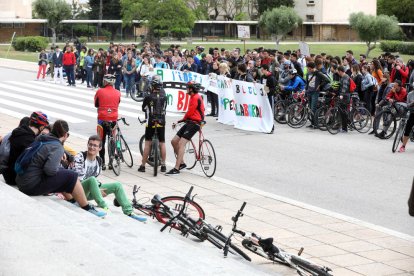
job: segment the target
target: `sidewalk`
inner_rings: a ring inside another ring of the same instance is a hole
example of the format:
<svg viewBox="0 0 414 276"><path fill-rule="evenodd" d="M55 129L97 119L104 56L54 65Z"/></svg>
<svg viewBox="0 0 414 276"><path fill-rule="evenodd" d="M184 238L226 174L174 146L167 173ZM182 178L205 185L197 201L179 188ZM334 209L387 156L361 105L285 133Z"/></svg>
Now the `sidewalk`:
<svg viewBox="0 0 414 276"><path fill-rule="evenodd" d="M16 60L10 59L0 58L0 67L6 68L9 69L23 70L24 71L37 72L38 68L38 64L36 62L32 62Z"/></svg>
<svg viewBox="0 0 414 276"><path fill-rule="evenodd" d="M131 169L123 168L120 176L116 177L112 171L105 171L100 178L101 182L118 181L123 183L128 195L131 195L132 187L136 185L142 186L138 197L151 197L156 193L162 196L185 194L192 184L196 195L196 200L205 210L207 221L213 224L223 225L224 233L229 233L231 226L231 218L241 206L242 202L246 200L245 216L238 221L241 229L257 233L264 237L274 237L276 243L289 252L297 252L301 247L305 248L303 256L317 263L330 267L333 271L333 275L414 275L414 237L392 231L301 203L286 199L219 178L210 179L190 172L185 172L178 176L168 177L161 175L153 177L149 171L143 174L136 171L140 156L134 155L135 166ZM284 266L271 263L250 253L253 263L284 275L297 275L293 270ZM0 135L4 135L18 124L18 119L0 113ZM67 144L77 150L85 150L86 141L72 134ZM407 215L407 219L412 219Z"/></svg>

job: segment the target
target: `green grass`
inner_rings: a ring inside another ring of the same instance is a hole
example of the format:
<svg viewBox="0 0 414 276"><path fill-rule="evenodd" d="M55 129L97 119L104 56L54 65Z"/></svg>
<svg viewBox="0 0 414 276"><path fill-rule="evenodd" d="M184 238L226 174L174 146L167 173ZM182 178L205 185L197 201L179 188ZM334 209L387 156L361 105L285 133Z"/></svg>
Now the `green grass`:
<svg viewBox="0 0 414 276"><path fill-rule="evenodd" d="M333 56L344 56L347 50L353 50L355 56L358 60L359 54L365 54L366 50L365 44L310 44L310 52L317 54L324 52ZM36 62L38 58L38 53L14 51L12 47L7 58L26 61L32 61ZM204 44L206 49L213 47L232 49L238 47L244 52L244 45L240 42L236 42L233 44L225 44L218 42L211 44ZM258 43L256 44L246 44L246 49L252 49L262 47L269 49L275 49L275 44L262 44ZM280 51L293 50L298 49L299 45L297 44L282 44L278 47ZM184 41L181 43L182 49L192 49L197 45L203 45L203 42L199 41L194 41L190 46ZM378 45L378 47L370 52L370 58L379 56L382 52ZM0 48L0 57L5 58L9 46L2 45ZM106 44L99 44L89 43L88 46L97 49L101 47L106 48ZM410 59L414 59L414 56L406 55L400 55L406 63ZM162 48L167 48L172 42L163 42ZM64 44L57 44L62 48Z"/></svg>

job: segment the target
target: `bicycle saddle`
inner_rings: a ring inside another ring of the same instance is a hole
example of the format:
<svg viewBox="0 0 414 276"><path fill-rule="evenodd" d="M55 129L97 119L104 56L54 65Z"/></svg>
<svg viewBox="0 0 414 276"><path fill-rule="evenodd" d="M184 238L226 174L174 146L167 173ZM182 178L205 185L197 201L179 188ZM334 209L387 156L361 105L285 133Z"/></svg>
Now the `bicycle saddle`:
<svg viewBox="0 0 414 276"><path fill-rule="evenodd" d="M275 246L273 244L273 239L271 236L270 238L262 239L259 240L259 244L263 249L266 252L274 253L278 253L279 251L279 249Z"/></svg>
<svg viewBox="0 0 414 276"><path fill-rule="evenodd" d="M154 196L151 200L151 203L154 204L154 205L159 203L160 201L161 203L161 199L160 195L157 194L155 195Z"/></svg>

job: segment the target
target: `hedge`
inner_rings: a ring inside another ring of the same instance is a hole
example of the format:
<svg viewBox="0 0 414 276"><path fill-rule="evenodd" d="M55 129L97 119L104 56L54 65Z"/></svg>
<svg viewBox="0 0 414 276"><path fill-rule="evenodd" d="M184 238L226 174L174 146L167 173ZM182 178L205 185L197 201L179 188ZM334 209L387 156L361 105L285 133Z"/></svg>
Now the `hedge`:
<svg viewBox="0 0 414 276"><path fill-rule="evenodd" d="M48 46L48 39L44 37L38 36L29 36L25 37L19 37L13 42L13 46L16 51L23 51L38 52L44 49Z"/></svg>
<svg viewBox="0 0 414 276"><path fill-rule="evenodd" d="M402 54L413 55L414 55L414 42L410 42L396 41L388 40L390 41L382 41L380 45L381 50L385 52L398 52Z"/></svg>

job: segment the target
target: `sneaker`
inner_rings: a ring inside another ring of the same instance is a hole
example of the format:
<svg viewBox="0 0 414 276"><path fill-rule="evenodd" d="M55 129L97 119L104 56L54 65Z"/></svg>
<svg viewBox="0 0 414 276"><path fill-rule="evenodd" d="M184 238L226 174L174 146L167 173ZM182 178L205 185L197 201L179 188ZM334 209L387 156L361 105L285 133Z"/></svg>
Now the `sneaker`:
<svg viewBox="0 0 414 276"><path fill-rule="evenodd" d="M141 165L140 166L138 169L138 172L145 172L145 166Z"/></svg>
<svg viewBox="0 0 414 276"><path fill-rule="evenodd" d="M386 135L384 131L383 131L376 136L381 139L385 139L385 135Z"/></svg>
<svg viewBox="0 0 414 276"><path fill-rule="evenodd" d="M349 131L345 130L341 129L343 130L340 130L340 133L347 133Z"/></svg>
<svg viewBox="0 0 414 276"><path fill-rule="evenodd" d="M405 146L401 146L399 150L397 151L400 153L404 153L405 151Z"/></svg>
<svg viewBox="0 0 414 276"><path fill-rule="evenodd" d="M187 167L188 166L184 163L182 163L181 165L180 163L179 170L181 170Z"/></svg>
<svg viewBox="0 0 414 276"><path fill-rule="evenodd" d="M314 128L314 125L310 124L312 125L307 126L307 128Z"/></svg>
<svg viewBox="0 0 414 276"><path fill-rule="evenodd" d="M180 174L180 171L174 168L172 169L168 172L167 171L166 175L176 175Z"/></svg>
<svg viewBox="0 0 414 276"><path fill-rule="evenodd" d="M105 217L106 215L106 213L105 212L96 210L93 206L90 206L90 209L87 211L99 217Z"/></svg>
<svg viewBox="0 0 414 276"><path fill-rule="evenodd" d="M161 165L161 172L166 172L166 166L165 165Z"/></svg>
<svg viewBox="0 0 414 276"><path fill-rule="evenodd" d="M102 171L105 171L106 169L106 165L102 165Z"/></svg>
<svg viewBox="0 0 414 276"><path fill-rule="evenodd" d="M147 220L147 218L145 217L141 217L136 215L132 213L129 215L128 216L140 222L146 222Z"/></svg>
<svg viewBox="0 0 414 276"><path fill-rule="evenodd" d="M112 164L108 164L108 170L112 170L113 168Z"/></svg>
<svg viewBox="0 0 414 276"><path fill-rule="evenodd" d="M373 130L372 131L368 133L368 135L372 135L376 132Z"/></svg>

